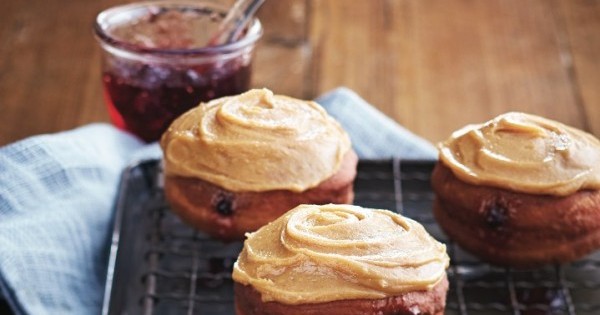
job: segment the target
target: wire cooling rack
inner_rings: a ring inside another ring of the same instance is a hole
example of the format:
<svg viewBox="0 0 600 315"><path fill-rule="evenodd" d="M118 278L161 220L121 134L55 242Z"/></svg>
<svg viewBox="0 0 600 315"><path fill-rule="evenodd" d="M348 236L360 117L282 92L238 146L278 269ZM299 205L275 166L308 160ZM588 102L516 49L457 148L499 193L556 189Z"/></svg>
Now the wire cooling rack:
<svg viewBox="0 0 600 315"><path fill-rule="evenodd" d="M104 315L142 314L146 315L195 314L209 315L234 314L232 281L230 275L234 261L242 247L241 243L225 244L211 239L187 226L171 213L163 195L159 161L153 160L140 163L127 169L123 176L117 206L103 310ZM474 315L485 314L541 315L546 314L588 315L600 313L600 251L572 264L551 266L527 270L517 270L495 267L479 261L449 240L436 224L431 212L433 196L429 183L433 162L388 160L390 161L360 161L355 185L355 205L393 210L421 222L434 237L447 244L451 265L448 271L450 286L447 299L446 314Z"/></svg>

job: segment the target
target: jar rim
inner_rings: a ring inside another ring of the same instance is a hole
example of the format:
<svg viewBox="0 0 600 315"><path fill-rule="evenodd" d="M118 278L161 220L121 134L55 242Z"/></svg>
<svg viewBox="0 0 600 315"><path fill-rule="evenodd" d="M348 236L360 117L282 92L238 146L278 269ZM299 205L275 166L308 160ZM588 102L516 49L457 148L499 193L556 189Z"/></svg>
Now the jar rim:
<svg viewBox="0 0 600 315"><path fill-rule="evenodd" d="M103 46L107 45L113 49L117 49L129 54L140 54L170 56L211 56L232 53L254 44L263 34L263 29L259 19L255 17L253 18L245 36L235 42L221 45L199 47L197 48L153 48L140 46L111 36L107 31L107 19L117 14L123 14L128 11L147 7L194 8L210 9L222 15L227 12L227 8L221 5L214 3L202 1L176 0L153 0L115 6L102 11L97 16L94 23L94 32L97 39Z"/></svg>

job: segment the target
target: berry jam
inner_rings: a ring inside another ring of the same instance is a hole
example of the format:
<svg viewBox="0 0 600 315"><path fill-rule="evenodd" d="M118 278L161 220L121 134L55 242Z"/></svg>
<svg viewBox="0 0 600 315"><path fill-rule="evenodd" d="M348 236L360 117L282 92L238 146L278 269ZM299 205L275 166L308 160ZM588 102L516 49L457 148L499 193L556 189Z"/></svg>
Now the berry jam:
<svg viewBox="0 0 600 315"><path fill-rule="evenodd" d="M96 35L103 49L103 61L102 76L104 91L110 117L115 125L136 135L147 142L158 140L174 119L192 107L215 98L242 93L250 87L251 61L255 42L262 36L262 27L256 19L246 30L243 37L236 42L220 46L210 46L210 39L225 14L223 10L203 2L163 1L158 0L113 7L99 14L95 25Z"/></svg>
<svg viewBox="0 0 600 315"><path fill-rule="evenodd" d="M146 142L157 141L173 120L186 111L202 102L223 96L238 94L249 88L251 73L251 64L242 65L235 59L221 65L203 65L195 68L183 69L172 68L168 66L155 66L142 64L132 65L125 65L119 68L107 69L103 74L104 90L108 105L109 113L114 124L118 127L136 134Z"/></svg>

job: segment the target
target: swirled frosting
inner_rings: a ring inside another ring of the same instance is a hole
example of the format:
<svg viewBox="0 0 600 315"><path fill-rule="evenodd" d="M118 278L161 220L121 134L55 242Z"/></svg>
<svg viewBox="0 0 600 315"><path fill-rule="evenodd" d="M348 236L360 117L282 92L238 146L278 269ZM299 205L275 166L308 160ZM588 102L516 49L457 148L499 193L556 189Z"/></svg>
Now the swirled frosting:
<svg viewBox="0 0 600 315"><path fill-rule="evenodd" d="M439 144L440 156L441 161L452 170L459 179L472 184L480 184L533 194L545 194L561 196L568 195L582 189L600 189L600 141L590 134L554 121L533 115L515 112L511 112L499 116L483 124L471 125L457 131L447 140Z"/></svg>
<svg viewBox="0 0 600 315"><path fill-rule="evenodd" d="M410 291L430 289L443 279L449 262L445 246L432 238L419 223L387 210L368 209L350 205L300 205L257 231L249 234L242 251L234 267L233 278L236 282L251 286L260 292L263 301L275 301L286 304L316 303L347 299L378 299L396 295Z"/></svg>
<svg viewBox="0 0 600 315"><path fill-rule="evenodd" d="M337 172L344 156L350 149L350 141L348 136L338 123L326 113L324 109L316 103L274 94L266 89L256 89L237 96L220 98L201 105L187 112L174 121L162 138L161 143L164 153L165 169L167 174L198 178L208 181L232 191L261 191L282 189L300 192L316 186Z"/></svg>

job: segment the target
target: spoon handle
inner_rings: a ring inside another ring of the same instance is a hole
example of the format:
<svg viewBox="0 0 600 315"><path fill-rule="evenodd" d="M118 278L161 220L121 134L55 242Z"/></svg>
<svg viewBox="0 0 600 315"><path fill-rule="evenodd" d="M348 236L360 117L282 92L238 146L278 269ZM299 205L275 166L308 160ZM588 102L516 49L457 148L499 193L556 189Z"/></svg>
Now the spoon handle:
<svg viewBox="0 0 600 315"><path fill-rule="evenodd" d="M208 44L210 46L220 45L230 43L236 41L242 33L250 20L251 20L255 13L265 0L237 0L221 22L215 34L211 38Z"/></svg>

